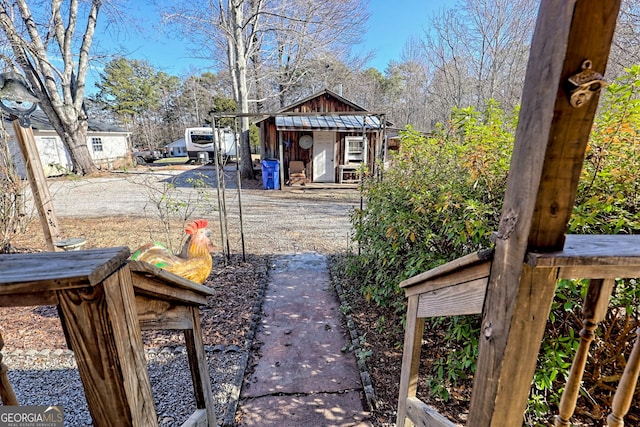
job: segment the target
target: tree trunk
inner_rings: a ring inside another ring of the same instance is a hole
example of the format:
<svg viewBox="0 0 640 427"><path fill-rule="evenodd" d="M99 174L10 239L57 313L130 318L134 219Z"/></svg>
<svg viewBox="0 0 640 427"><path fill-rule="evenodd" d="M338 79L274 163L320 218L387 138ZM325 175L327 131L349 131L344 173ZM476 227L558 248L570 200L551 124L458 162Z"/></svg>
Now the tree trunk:
<svg viewBox="0 0 640 427"><path fill-rule="evenodd" d="M246 51L242 31L244 26L242 8L242 3L238 6L232 7L231 11L233 19L235 44L234 42L235 55L234 70L236 75L237 91L237 102L240 113L249 113L249 95L247 85L247 64ZM243 116L240 120L240 172L242 178L254 179L254 177L249 136L249 117Z"/></svg>
<svg viewBox="0 0 640 427"><path fill-rule="evenodd" d="M71 158L74 172L82 175L98 171L87 149L87 119L84 109L84 89L89 58L89 53L101 4L101 0L92 0L87 17L87 24L76 54L72 52L72 40L78 20L78 2L73 2L64 10L61 2L53 2L48 26L36 23L43 21L34 19L26 0L16 0L15 3L0 1L0 27L4 33L13 51L15 63L20 66L40 101L40 107L47 116L51 124L62 140ZM49 59L49 55L60 55L63 62L63 70L56 70ZM52 50L52 46L56 46L58 51ZM14 20L21 20L18 26ZM46 34L45 40L41 34ZM65 11L68 15L63 17Z"/></svg>

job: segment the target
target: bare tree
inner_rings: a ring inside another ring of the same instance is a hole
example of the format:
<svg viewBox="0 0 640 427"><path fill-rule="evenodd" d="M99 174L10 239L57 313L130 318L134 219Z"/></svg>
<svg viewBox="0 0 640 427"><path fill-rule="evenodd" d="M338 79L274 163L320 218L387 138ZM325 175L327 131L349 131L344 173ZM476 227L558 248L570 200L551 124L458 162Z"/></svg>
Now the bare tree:
<svg viewBox="0 0 640 427"><path fill-rule="evenodd" d="M250 154L249 129L249 91L248 62L258 43L264 0L213 0L204 4L195 4L191 2L183 2L160 7L166 21L181 28L188 28L187 33L195 45L205 46L212 60L227 66L231 77L233 92L240 115L240 166L241 176L253 178L253 167Z"/></svg>
<svg viewBox="0 0 640 427"><path fill-rule="evenodd" d="M612 80L624 73L624 69L634 64L640 64L640 4L635 0L624 0L621 6L621 10L612 47L606 74L608 79Z"/></svg>
<svg viewBox="0 0 640 427"><path fill-rule="evenodd" d="M9 67L19 66L39 98L41 107L68 150L72 161L74 172L81 174L88 174L97 170L90 156L86 141L87 129L87 116L83 107L87 69L89 65L89 56L99 12L104 0L92 0L87 2L54 0L50 2L31 2L40 15L34 15L26 0L0 0L0 27L10 44L13 54L12 62ZM52 59L58 56L63 60L63 68L56 68ZM84 25L84 32L79 32L80 25Z"/></svg>
<svg viewBox="0 0 640 427"><path fill-rule="evenodd" d="M273 81L272 93L279 98L279 106L283 107L299 98L298 91L301 85L309 87L308 73L318 74L317 65L324 65L335 71L339 70L341 62L351 69L357 69L359 64L350 57L351 46L361 41L364 26L369 16L363 1L359 0L340 1L302 0L289 0L280 3L279 7L265 12L264 35L262 40L260 57L264 77ZM323 82L328 83L326 74Z"/></svg>
<svg viewBox="0 0 640 427"><path fill-rule="evenodd" d="M201 46L212 46L211 51L217 60L227 65L230 73L235 97L241 117L241 172L244 177L254 176L250 157L249 132L249 119L246 114L256 110L257 104L266 105L270 99L278 98L280 107L288 101L287 94L292 94L308 73L310 64L317 64L318 58L330 53L339 55L347 51L348 41L354 42L353 37L361 33L362 18L367 16L363 0L288 0L280 2L268 2L264 0L214 0L203 6L183 3L164 10L164 17L184 27L188 27L190 37ZM223 58L216 52L226 52Z"/></svg>
<svg viewBox="0 0 640 427"><path fill-rule="evenodd" d="M482 106L487 99L494 98L506 109L512 108L519 102L528 54L528 48L532 32L538 2L531 2L527 0L460 0L456 9L445 10L431 18L431 31L425 34L424 45L425 55L434 67L429 91L441 111L449 112L452 106Z"/></svg>

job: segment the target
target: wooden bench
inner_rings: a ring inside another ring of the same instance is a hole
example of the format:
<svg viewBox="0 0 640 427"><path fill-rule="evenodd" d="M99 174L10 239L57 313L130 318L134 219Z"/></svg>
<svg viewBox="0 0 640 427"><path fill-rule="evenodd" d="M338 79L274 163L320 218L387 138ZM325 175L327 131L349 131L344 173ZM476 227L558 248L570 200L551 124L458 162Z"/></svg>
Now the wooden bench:
<svg viewBox="0 0 640 427"><path fill-rule="evenodd" d="M94 425L141 426L154 426L158 424L142 343L141 329L178 329L184 331L187 350L194 388L197 410L184 425L216 425L210 382L202 342L198 306L206 303L206 297L213 294L211 290L144 263L128 262L130 251L125 247L76 251L0 255L0 307L57 305L68 345L73 350Z"/></svg>

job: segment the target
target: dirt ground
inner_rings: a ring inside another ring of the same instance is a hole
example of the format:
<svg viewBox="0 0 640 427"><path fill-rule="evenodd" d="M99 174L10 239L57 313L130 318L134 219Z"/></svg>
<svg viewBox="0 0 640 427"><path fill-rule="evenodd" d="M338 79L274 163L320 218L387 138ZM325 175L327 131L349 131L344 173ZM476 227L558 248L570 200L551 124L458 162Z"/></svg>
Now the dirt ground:
<svg viewBox="0 0 640 427"><path fill-rule="evenodd" d="M214 167L171 166L159 168L142 167L130 172L86 179L62 178L51 180L50 189L56 214L63 223L61 229L65 237L83 237L87 239L86 248L113 245L125 245L133 248L152 239L178 247L186 217L207 219L213 234L212 240L218 249L228 246L231 253L249 253L258 255L310 251L325 253L338 253L348 249L351 230L348 213L361 202L357 189L333 189L292 187L284 191L262 190L260 180L244 181L242 191L238 193L233 167L226 170L223 185L218 190ZM37 221L27 234L38 233ZM121 217L141 219L134 224ZM99 227L97 222L106 222L110 227ZM24 239L18 238L15 245L22 246Z"/></svg>
<svg viewBox="0 0 640 427"><path fill-rule="evenodd" d="M240 345L243 341L254 294L265 274L269 257L275 254L314 251L329 254L347 251L350 231L349 211L360 202L357 190L309 190L301 187L292 191L262 191L260 181L246 181L239 197L233 169L227 170L224 192L218 192L213 167L171 166L167 167L140 167L127 173L115 173L89 178L54 178L48 182L62 238L85 238L83 249L119 246L127 246L132 250L153 240L171 246L178 253L185 235L183 228L188 219L207 218L217 252L214 256L215 265L210 277L205 284L215 289L218 294L212 301L212 306L203 309L203 328L211 344ZM0 309L0 326L7 348L52 349L65 347L55 308L34 308ZM12 244L19 251L46 250L46 245L40 224L35 215L25 232L17 235ZM227 264L221 248L228 248L231 260ZM158 338L154 344L163 345L163 339ZM225 208L220 210L219 199Z"/></svg>

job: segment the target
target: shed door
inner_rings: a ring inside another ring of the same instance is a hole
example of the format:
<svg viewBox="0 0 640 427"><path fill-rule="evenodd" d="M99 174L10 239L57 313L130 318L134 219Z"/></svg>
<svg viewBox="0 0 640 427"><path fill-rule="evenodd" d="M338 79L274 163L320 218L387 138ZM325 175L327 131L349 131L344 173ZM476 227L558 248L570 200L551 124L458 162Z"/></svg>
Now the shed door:
<svg viewBox="0 0 640 427"><path fill-rule="evenodd" d="M319 132L314 132L313 137L313 182L335 182L334 155L334 149L336 132L321 131Z"/></svg>

